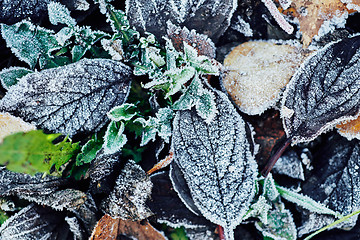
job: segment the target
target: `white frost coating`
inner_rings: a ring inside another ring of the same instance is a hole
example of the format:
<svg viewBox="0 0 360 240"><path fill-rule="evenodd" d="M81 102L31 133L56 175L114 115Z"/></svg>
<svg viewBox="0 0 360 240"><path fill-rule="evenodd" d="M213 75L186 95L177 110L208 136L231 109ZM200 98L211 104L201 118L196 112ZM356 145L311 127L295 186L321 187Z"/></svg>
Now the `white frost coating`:
<svg viewBox="0 0 360 240"><path fill-rule="evenodd" d="M224 227L226 239L230 240L234 239L233 230L242 220L250 205L255 193L255 181L257 173L257 166L254 157L251 152L249 143L246 137L245 123L230 102L224 93L214 90L215 102L217 104L218 112L211 124L207 124L196 112L195 109L190 110L178 111L174 120L172 144L171 147L174 154L174 160L180 168L183 174L189 188L195 204L205 218Z"/></svg>
<svg viewBox="0 0 360 240"><path fill-rule="evenodd" d="M101 42L102 45L105 50L111 55L113 61L114 60L121 61L123 58L123 54L124 54L122 46L122 42L119 40L114 40L102 39Z"/></svg>
<svg viewBox="0 0 360 240"><path fill-rule="evenodd" d="M82 230L80 226L80 224L77 218L75 217L70 217L66 216L65 219L65 220L69 226L70 230L73 234L74 235L74 239L79 239L79 240L83 239L82 234Z"/></svg>
<svg viewBox="0 0 360 240"><path fill-rule="evenodd" d="M336 11L337 15L333 16L330 20L324 21L319 30L318 31L317 36L316 34L313 38L316 40L317 40L321 39L319 38L326 35L327 33L332 32L337 28L345 28L346 21L348 17L348 13L346 10L341 16L339 10Z"/></svg>
<svg viewBox="0 0 360 240"><path fill-rule="evenodd" d="M131 69L127 66L119 62L105 59L83 59L78 62L58 68L47 69L42 71L29 74L22 78L16 85L11 87L5 96L0 102L0 111L6 111L21 117L28 122L34 122L37 126L56 132L72 135L82 131L93 131L100 128L106 123L107 119L106 113L114 106L122 104L126 99L129 92L131 77Z"/></svg>
<svg viewBox="0 0 360 240"><path fill-rule="evenodd" d="M279 0L279 2L282 8L285 10L289 8L292 2L292 0Z"/></svg>
<svg viewBox="0 0 360 240"><path fill-rule="evenodd" d="M282 98L281 109L281 113L284 129L288 137L292 136L292 145L298 143L311 141L321 134L331 129L337 124L347 120L352 120L357 118L359 114L359 110L354 114L360 94L360 82L357 80L360 75L360 71L357 70L360 66L359 36L336 42L331 43L315 53L306 60L295 73L287 86ZM343 66L343 53L349 50L353 50L353 55L349 56L348 67ZM294 114L289 117L283 110L294 110ZM353 109L351 113L349 109Z"/></svg>
<svg viewBox="0 0 360 240"><path fill-rule="evenodd" d="M73 27L76 25L76 21L70 15L70 11L63 5L57 2L50 2L48 5L48 9L49 19L52 24L55 25L59 24L59 23L68 25L69 26Z"/></svg>
<svg viewBox="0 0 360 240"><path fill-rule="evenodd" d="M86 0L76 0L75 2L75 6L76 10L85 11L87 11L89 9L90 5Z"/></svg>
<svg viewBox="0 0 360 240"><path fill-rule="evenodd" d="M251 28L250 24L244 20L240 15L239 17L238 15L236 24L231 26L231 28L243 34L247 37L252 37L253 35L253 30Z"/></svg>
<svg viewBox="0 0 360 240"><path fill-rule="evenodd" d="M283 15L281 14L272 0L261 0L265 5L267 7L271 14L279 25L286 33L291 34L294 30L293 26L288 23L285 19Z"/></svg>
<svg viewBox="0 0 360 240"><path fill-rule="evenodd" d="M302 180L303 181L305 180L304 171L303 172L302 162L299 157L295 151L290 151L281 156L276 163L273 169L273 171L279 174L282 174L293 178Z"/></svg>
<svg viewBox="0 0 360 240"><path fill-rule="evenodd" d="M128 163L126 163L124 168L118 177L114 189L110 195L106 200L102 202L101 207L105 213L109 214L112 218L120 218L124 220L130 219L136 221L144 219L152 215L152 213L145 204L146 201L151 194L151 192L153 185L146 173L135 162L130 160Z"/></svg>

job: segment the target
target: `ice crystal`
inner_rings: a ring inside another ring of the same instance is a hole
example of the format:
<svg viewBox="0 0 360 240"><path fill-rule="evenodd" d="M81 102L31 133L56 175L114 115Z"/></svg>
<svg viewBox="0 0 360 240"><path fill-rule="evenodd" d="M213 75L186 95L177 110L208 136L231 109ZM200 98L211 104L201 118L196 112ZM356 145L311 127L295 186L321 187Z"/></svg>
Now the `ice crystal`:
<svg viewBox="0 0 360 240"><path fill-rule="evenodd" d="M104 144L103 146L105 155L106 154L113 154L120 151L127 141L127 138L125 134L123 134L124 130L125 130L125 126L123 122L117 123L115 121L111 121L108 127L104 137Z"/></svg>
<svg viewBox="0 0 360 240"><path fill-rule="evenodd" d="M241 33L246 37L252 37L253 35L253 31L250 26L250 24L245 21L241 16L237 16L237 21L234 26L233 24L231 27L231 28Z"/></svg>
<svg viewBox="0 0 360 240"><path fill-rule="evenodd" d="M0 109L7 111L15 115L22 116L25 121L33 122L41 128L65 134L73 135L79 132L88 132L95 131L100 128L105 124L107 119L106 114L113 106L120 105L125 101L129 91L131 79L131 69L122 63L104 59L84 59L76 63L57 68L44 70L40 72L29 74L22 78L19 83L10 89L0 103Z"/></svg>
<svg viewBox="0 0 360 240"><path fill-rule="evenodd" d="M301 159L300 158L295 151L288 151L279 158L273 169L273 172L280 174L286 175L293 178L302 180L304 181L305 179L304 172Z"/></svg>
<svg viewBox="0 0 360 240"><path fill-rule="evenodd" d="M174 161L179 167L190 190L192 198L196 206L205 218L225 228L225 234L227 239L234 239L233 233L233 229L241 222L244 215L248 209L255 193L255 178L257 171L256 163L250 149L250 145L246 136L245 123L229 101L225 94L215 90L214 94L218 112L212 122L208 124L196 113L195 109L189 110L178 111L174 120L172 142L171 147L174 153Z"/></svg>
<svg viewBox="0 0 360 240"><path fill-rule="evenodd" d="M124 168L117 179L115 187L113 191L107 199L102 203L102 207L105 212L111 216L115 218L120 218L124 220L129 219L135 221L144 219L148 217L152 214L151 212L145 204L145 202L151 193L152 183L146 173L142 170L140 166L136 165L134 161L130 161L126 163Z"/></svg>
<svg viewBox="0 0 360 240"><path fill-rule="evenodd" d="M359 114L360 98L360 83L359 79L360 73L358 69L360 65L359 56L360 36L348 38L325 47L309 58L295 74L287 86L282 103L282 112L290 110L294 111L292 115L283 114L283 123L287 136L292 138L292 143L311 141L319 135L343 120L354 119Z"/></svg>

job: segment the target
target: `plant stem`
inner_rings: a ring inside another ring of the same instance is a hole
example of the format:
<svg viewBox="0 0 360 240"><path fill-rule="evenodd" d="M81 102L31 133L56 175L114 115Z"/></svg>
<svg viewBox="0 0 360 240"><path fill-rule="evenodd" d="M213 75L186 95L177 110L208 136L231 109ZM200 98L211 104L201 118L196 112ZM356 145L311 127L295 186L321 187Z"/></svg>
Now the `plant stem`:
<svg viewBox="0 0 360 240"><path fill-rule="evenodd" d="M272 169L277 161L286 149L290 144L292 140L292 138L290 137L286 139L286 140L283 144L271 157L268 161L266 165L262 171L261 173L265 178L269 174Z"/></svg>
<svg viewBox="0 0 360 240"><path fill-rule="evenodd" d="M224 232L224 228L222 226L218 225L217 227L218 233L220 240L226 240Z"/></svg>

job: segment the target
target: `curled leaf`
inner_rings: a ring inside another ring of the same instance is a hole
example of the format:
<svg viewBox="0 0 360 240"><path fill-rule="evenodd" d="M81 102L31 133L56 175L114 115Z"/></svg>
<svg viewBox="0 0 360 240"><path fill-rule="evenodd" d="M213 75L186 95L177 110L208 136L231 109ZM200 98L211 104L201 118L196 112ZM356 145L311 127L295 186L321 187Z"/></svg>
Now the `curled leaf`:
<svg viewBox="0 0 360 240"><path fill-rule="evenodd" d="M360 65L359 57L360 37L356 36L331 44L320 50L305 62L292 78L285 91L282 103L281 114L283 119L283 123L287 136L292 139L292 143L305 142L315 139L318 135L335 126L339 122L356 118L359 113L360 105L360 71L358 70Z"/></svg>
<svg viewBox="0 0 360 240"><path fill-rule="evenodd" d="M131 76L131 69L122 63L104 59L84 59L78 62L58 68L49 69L27 75L20 80L18 84L10 89L0 103L0 109L22 117L26 121L33 122L41 128L54 132L60 132L64 134L74 135L80 132L89 132L99 130L107 121L106 113L114 106L121 105L126 99L130 88Z"/></svg>
<svg viewBox="0 0 360 240"><path fill-rule="evenodd" d="M204 217L215 223L224 227L227 239L234 239L233 230L241 221L249 206L255 194L255 179L257 171L256 163L250 149L249 141L246 136L245 123L227 98L225 94L214 90L215 102L218 108L218 112L212 122L208 124L197 114L195 109L178 111L174 120L172 144L171 147L174 154L174 161L171 166L175 163L179 167L188 186L194 203Z"/></svg>

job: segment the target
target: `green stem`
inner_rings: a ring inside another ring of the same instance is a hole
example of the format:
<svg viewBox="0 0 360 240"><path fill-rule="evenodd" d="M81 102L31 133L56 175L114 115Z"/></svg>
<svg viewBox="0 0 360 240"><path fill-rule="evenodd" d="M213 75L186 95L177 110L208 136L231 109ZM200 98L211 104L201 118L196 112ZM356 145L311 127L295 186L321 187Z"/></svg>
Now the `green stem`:
<svg viewBox="0 0 360 240"><path fill-rule="evenodd" d="M356 211L336 221L335 221L332 223L324 227L313 233L304 239L304 240L308 240L315 236L316 235L336 225L347 220L348 219L360 213L360 209Z"/></svg>

